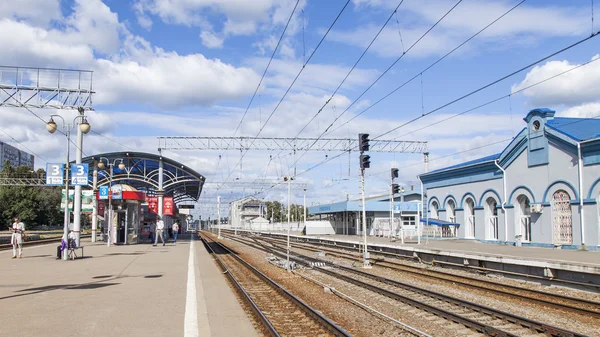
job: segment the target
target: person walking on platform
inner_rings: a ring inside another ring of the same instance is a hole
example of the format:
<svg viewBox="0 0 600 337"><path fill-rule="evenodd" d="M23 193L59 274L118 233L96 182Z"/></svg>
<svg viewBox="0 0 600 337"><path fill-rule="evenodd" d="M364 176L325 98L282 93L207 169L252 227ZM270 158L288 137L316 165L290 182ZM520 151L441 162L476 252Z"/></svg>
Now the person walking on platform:
<svg viewBox="0 0 600 337"><path fill-rule="evenodd" d="M156 237L153 246L156 246L158 242L158 238L160 237L161 241L163 244L163 246L165 246L165 242L163 233L164 229L164 223L162 220L161 216L158 216L157 218L158 220L156 226Z"/></svg>
<svg viewBox="0 0 600 337"><path fill-rule="evenodd" d="M178 222L175 222L172 226L173 235L174 239L174 244L176 244L177 240L178 233L179 229L179 225Z"/></svg>
<svg viewBox="0 0 600 337"><path fill-rule="evenodd" d="M18 247L18 259L22 258L22 249L23 235L25 231L25 226L20 220L19 216L14 216L14 222L11 227L12 236L11 237L11 242L13 249L13 259L17 258L17 245Z"/></svg>

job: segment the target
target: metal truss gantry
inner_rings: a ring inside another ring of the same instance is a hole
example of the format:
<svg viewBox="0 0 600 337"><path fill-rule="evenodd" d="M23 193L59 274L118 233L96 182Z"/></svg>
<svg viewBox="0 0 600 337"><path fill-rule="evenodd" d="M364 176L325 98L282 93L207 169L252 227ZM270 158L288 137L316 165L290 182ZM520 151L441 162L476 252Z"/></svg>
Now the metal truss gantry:
<svg viewBox="0 0 600 337"><path fill-rule="evenodd" d="M159 142L159 150L254 150L261 150L270 151L281 150L285 151L289 150L296 151L324 151L345 152L358 151L358 139L342 138L271 138L235 137L157 137ZM422 153L427 152L427 141L421 141L373 140L371 139L369 152L408 153Z"/></svg>
<svg viewBox="0 0 600 337"><path fill-rule="evenodd" d="M4 66L0 66L0 107L52 108L59 109L75 109L82 108L86 110L92 110L93 80L93 71L82 70Z"/></svg>
<svg viewBox="0 0 600 337"><path fill-rule="evenodd" d="M230 182L205 182L203 186L205 190L206 189L218 189L225 190L235 188L243 188L256 189L267 188L271 189L281 185L281 188L287 188L287 182L279 181L269 181L247 182L234 181ZM292 182L291 186L296 189L305 189L309 187L307 183Z"/></svg>

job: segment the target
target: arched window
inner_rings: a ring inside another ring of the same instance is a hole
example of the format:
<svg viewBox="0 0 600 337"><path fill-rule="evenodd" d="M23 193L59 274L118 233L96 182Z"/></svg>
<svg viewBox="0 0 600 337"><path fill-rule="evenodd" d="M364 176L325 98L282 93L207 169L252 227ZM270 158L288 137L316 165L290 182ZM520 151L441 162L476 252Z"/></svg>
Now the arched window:
<svg viewBox="0 0 600 337"><path fill-rule="evenodd" d="M553 194L552 205L553 240L553 244L568 245L572 244L572 219L571 200L569 194L563 190L558 190Z"/></svg>
<svg viewBox="0 0 600 337"><path fill-rule="evenodd" d="M439 206L436 200L431 203L430 216L430 218L434 219L438 219L439 217Z"/></svg>
<svg viewBox="0 0 600 337"><path fill-rule="evenodd" d="M486 230L487 234L486 235L487 239L492 240L498 240L499 235L498 232L498 218L497 201L493 197L489 197L486 201L485 205L486 223Z"/></svg>
<svg viewBox="0 0 600 337"><path fill-rule="evenodd" d="M465 218L465 238L475 238L475 211L474 206L475 208L474 200L470 197L465 200L464 212Z"/></svg>
<svg viewBox="0 0 600 337"><path fill-rule="evenodd" d="M517 226L516 231L517 235L521 235L521 240L524 242L531 242L531 226L530 205L530 201L528 197L524 195L519 195L517 198L517 216L516 218L517 222Z"/></svg>
<svg viewBox="0 0 600 337"><path fill-rule="evenodd" d="M455 204L454 200L450 199L447 202L446 209L446 213L447 219L446 219L448 222L455 223L456 220L455 213L456 204Z"/></svg>

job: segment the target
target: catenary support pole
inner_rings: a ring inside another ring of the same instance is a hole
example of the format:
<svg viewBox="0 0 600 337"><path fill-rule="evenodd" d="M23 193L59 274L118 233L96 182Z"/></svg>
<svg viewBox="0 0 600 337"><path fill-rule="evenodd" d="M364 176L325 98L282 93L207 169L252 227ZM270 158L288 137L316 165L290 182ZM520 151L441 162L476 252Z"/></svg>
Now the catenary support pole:
<svg viewBox="0 0 600 337"><path fill-rule="evenodd" d="M369 255L367 245L367 235L366 212L365 189L364 169L361 169L362 201L362 215L363 223L362 227L363 231L363 268L370 268Z"/></svg>
<svg viewBox="0 0 600 337"><path fill-rule="evenodd" d="M290 265L290 229L291 231L290 214L291 202L290 198L291 190L291 177L288 177L288 200L287 221L287 226L288 224L287 233L287 255L286 262L287 260L286 268L289 272L291 270Z"/></svg>
<svg viewBox="0 0 600 337"><path fill-rule="evenodd" d="M217 207L218 229L218 238L221 239L222 239L221 234L221 217L220 208L221 198L219 195L217 198L217 202L218 206Z"/></svg>

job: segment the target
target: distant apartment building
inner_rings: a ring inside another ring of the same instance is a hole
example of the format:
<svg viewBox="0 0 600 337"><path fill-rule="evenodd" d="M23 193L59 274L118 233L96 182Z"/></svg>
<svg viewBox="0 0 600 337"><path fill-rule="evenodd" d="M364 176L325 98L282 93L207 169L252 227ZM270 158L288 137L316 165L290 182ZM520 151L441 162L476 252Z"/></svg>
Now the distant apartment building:
<svg viewBox="0 0 600 337"><path fill-rule="evenodd" d="M1 171L7 159L12 167L26 166L32 169L34 168L34 156L24 151L22 151L6 143L0 142L0 169Z"/></svg>

